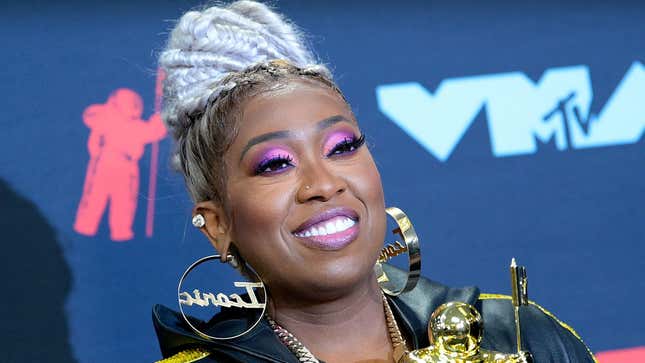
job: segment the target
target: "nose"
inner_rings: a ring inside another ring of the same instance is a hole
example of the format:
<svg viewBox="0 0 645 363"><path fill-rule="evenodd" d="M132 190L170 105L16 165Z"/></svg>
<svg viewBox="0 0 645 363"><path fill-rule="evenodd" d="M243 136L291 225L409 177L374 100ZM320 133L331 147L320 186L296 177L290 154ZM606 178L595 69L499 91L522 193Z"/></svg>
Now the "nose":
<svg viewBox="0 0 645 363"><path fill-rule="evenodd" d="M300 183L296 198L299 203L303 203L314 200L325 202L337 195L343 193L347 188L346 178L336 170L329 164L329 160L323 159L303 167L301 162L301 170L302 176L300 179Z"/></svg>

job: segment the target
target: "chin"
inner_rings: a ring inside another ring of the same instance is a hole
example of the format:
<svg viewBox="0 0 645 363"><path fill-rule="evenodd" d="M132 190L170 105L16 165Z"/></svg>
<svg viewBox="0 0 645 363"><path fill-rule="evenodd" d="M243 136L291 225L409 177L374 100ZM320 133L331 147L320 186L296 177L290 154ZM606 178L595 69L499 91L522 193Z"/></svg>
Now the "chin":
<svg viewBox="0 0 645 363"><path fill-rule="evenodd" d="M332 261L326 261L326 263L320 263L315 270L310 270L307 276L310 277L307 289L315 295L314 298L323 299L332 299L350 293L366 283L370 279L374 277L373 263L366 263L365 259L358 261L354 258L343 258ZM314 272L313 276L310 274Z"/></svg>

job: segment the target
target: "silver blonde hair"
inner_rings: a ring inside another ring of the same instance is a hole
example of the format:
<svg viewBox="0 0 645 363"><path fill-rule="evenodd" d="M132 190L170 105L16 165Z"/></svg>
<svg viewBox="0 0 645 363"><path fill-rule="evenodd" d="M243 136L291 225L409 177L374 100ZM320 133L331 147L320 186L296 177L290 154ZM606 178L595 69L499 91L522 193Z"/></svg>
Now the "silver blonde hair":
<svg viewBox="0 0 645 363"><path fill-rule="evenodd" d="M166 48L160 56L159 63L166 75L164 83L162 117L176 140L176 151L173 157L173 164L183 172L190 195L195 202L213 200L226 205L223 193L226 178L223 157L237 133L236 126L241 104L249 98L278 84L300 79L317 82L332 89L345 99L334 83L327 68L316 61L312 53L305 45L301 32L285 18L265 5L254 1L238 1L225 6L214 6L201 11L190 11L182 16L172 31Z"/></svg>

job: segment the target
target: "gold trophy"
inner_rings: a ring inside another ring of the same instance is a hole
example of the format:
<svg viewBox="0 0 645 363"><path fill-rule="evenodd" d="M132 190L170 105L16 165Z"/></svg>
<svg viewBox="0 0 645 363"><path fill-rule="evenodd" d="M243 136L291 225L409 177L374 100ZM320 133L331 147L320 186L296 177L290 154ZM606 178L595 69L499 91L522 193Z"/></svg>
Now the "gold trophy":
<svg viewBox="0 0 645 363"><path fill-rule="evenodd" d="M533 363L530 352L521 350L521 343L519 307L528 303L526 270L524 266L518 266L513 257L510 268L512 289L512 300L514 311L517 345L517 353L511 354L484 350L479 347L484 334L482 317L474 307L466 303L454 301L443 304L436 309L431 316L428 328L429 339L431 344L429 347L409 352L402 357L398 363Z"/></svg>

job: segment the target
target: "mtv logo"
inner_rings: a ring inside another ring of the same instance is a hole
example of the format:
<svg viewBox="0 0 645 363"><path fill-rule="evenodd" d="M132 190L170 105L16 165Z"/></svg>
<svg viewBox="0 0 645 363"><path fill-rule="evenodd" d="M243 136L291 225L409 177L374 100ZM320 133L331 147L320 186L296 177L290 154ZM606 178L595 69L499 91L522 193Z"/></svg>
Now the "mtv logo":
<svg viewBox="0 0 645 363"><path fill-rule="evenodd" d="M588 67L583 65L548 69L536 84L523 73L516 72L448 79L441 82L433 94L417 82L382 85L377 87L376 93L379 110L439 160L443 162L448 159L482 108L485 107L493 156L500 157L536 153L540 144L553 140L558 150L577 149L635 143L640 140L645 129L645 68L641 62L635 62L629 69L599 114L591 114L590 109L593 98L593 91Z"/></svg>

